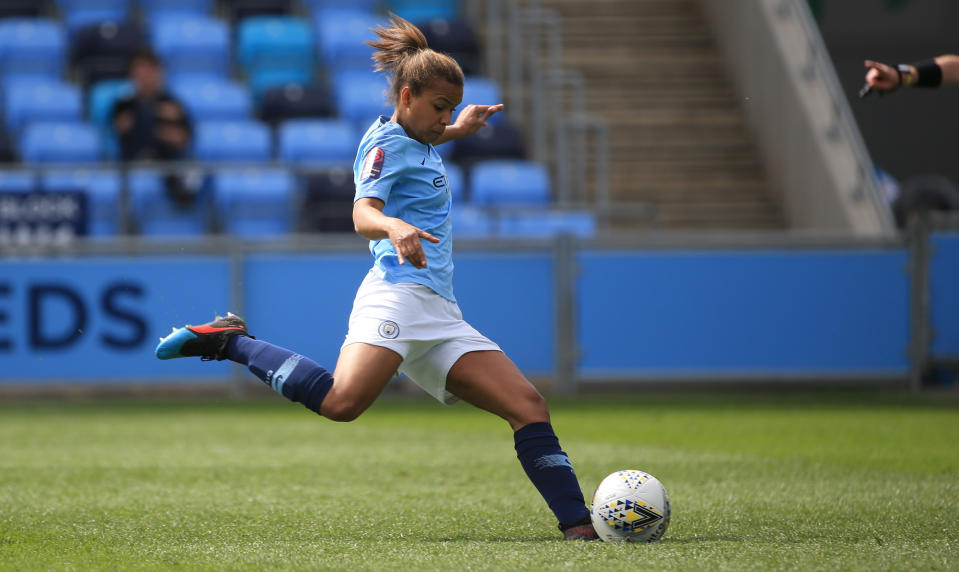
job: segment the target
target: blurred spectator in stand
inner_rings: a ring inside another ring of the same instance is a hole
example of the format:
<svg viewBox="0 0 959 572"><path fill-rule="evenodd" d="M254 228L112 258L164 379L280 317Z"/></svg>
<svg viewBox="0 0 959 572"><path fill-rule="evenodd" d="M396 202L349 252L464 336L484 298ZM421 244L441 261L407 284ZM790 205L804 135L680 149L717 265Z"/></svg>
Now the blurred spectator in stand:
<svg viewBox="0 0 959 572"><path fill-rule="evenodd" d="M175 97L165 90L162 63L152 51L142 49L131 57L129 69L130 78L134 85L134 94L117 101L112 111L112 123L120 143L121 158L125 161L175 161L187 158L192 136L192 125L185 108ZM187 174L167 174L165 178L168 194L178 205L185 206L192 204L202 183L202 177L188 172Z"/></svg>

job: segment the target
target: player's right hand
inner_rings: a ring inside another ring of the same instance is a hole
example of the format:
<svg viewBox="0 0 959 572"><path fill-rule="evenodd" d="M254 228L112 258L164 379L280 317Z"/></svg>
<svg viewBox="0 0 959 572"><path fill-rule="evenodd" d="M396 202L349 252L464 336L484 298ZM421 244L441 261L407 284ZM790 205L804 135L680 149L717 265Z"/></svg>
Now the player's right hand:
<svg viewBox="0 0 959 572"><path fill-rule="evenodd" d="M894 68L886 64L870 60L866 60L864 64L868 69L865 79L866 84L875 90L886 92L892 91L900 87L899 82L899 74Z"/></svg>
<svg viewBox="0 0 959 572"><path fill-rule="evenodd" d="M421 238L437 244L441 240L428 233L397 218L394 223L390 226L388 232L390 240L397 252L399 264L403 265L407 259L414 267L422 269L427 267L427 260L421 242Z"/></svg>

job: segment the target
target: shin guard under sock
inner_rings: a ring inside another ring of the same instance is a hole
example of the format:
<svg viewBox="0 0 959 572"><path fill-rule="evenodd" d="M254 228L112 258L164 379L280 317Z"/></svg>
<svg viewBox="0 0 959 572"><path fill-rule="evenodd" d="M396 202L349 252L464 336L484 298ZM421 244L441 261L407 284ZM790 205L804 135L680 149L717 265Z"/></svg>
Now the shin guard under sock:
<svg viewBox="0 0 959 572"><path fill-rule="evenodd" d="M228 359L247 366L250 371L274 390L292 401L299 402L312 411L319 413L320 406L333 384L333 377L328 371L309 359L284 348L278 347L264 341L244 336L234 336L227 345L225 354Z"/></svg>

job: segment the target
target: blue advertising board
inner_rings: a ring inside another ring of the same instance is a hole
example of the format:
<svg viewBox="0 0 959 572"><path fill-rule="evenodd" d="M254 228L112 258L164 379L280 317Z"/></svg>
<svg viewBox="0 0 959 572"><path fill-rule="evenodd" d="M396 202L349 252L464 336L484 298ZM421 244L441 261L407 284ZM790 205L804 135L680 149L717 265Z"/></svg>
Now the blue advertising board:
<svg viewBox="0 0 959 572"><path fill-rule="evenodd" d="M929 270L930 317L932 327L931 354L936 359L959 360L959 232L936 232L931 237L931 252Z"/></svg>

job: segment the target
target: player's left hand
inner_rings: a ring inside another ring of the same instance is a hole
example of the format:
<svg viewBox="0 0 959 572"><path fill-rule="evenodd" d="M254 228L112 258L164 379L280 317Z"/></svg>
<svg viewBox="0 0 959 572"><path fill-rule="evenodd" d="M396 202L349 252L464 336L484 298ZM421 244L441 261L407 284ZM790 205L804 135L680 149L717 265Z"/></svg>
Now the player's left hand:
<svg viewBox="0 0 959 572"><path fill-rule="evenodd" d="M481 128L487 126L487 120L496 113L504 110L504 104L486 105L469 104L459 113L453 126L463 136L468 136L473 134Z"/></svg>

